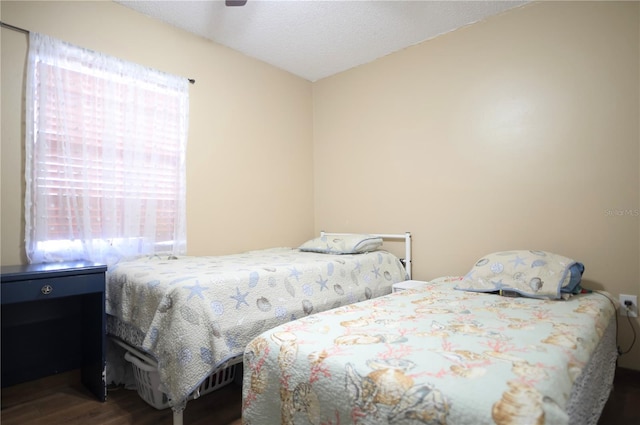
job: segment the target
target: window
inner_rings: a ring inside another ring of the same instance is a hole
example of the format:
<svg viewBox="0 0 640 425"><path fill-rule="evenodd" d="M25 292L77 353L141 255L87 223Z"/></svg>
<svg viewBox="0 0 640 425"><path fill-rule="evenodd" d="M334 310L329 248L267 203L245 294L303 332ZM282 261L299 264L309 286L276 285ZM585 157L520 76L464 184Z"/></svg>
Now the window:
<svg viewBox="0 0 640 425"><path fill-rule="evenodd" d="M27 255L30 262L63 261L85 259L110 264L121 258L154 253L182 254L186 253L186 203L185 161L188 120L188 80L85 49L36 33L30 33L27 84L25 233Z"/></svg>

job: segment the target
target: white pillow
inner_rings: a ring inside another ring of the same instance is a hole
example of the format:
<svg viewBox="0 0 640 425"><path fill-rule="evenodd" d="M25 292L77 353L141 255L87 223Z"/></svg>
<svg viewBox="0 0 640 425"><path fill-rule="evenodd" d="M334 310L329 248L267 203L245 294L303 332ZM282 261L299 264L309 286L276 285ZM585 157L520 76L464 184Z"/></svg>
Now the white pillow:
<svg viewBox="0 0 640 425"><path fill-rule="evenodd" d="M383 238L366 234L350 234L348 235L326 235L307 241L298 248L302 251L335 254L353 254L373 251L379 248L383 242Z"/></svg>
<svg viewBox="0 0 640 425"><path fill-rule="evenodd" d="M514 293L518 295L535 298L558 299L562 298L562 293L574 293L580 289L579 285L584 268L583 264L569 258L556 254L544 251L528 250L513 250L515 251L498 252L487 255L481 258L455 287L455 289L480 292Z"/></svg>

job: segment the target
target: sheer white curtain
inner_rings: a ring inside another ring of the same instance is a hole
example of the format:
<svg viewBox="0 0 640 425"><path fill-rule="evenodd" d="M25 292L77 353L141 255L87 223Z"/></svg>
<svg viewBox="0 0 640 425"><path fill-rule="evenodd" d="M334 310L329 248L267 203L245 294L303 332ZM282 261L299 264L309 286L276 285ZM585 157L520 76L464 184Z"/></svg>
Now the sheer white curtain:
<svg viewBox="0 0 640 425"><path fill-rule="evenodd" d="M186 78L174 76L69 44L44 35L31 32L29 42L26 95L25 238L27 255L31 263L78 260L82 259L112 264L121 258L154 253L181 254L186 253L186 190L185 161L188 124L188 82Z"/></svg>

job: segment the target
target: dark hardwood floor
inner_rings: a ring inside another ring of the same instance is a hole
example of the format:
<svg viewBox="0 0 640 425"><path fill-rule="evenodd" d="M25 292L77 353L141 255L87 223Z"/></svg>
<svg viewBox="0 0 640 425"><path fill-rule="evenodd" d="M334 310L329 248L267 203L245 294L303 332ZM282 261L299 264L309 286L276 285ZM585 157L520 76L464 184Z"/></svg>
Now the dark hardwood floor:
<svg viewBox="0 0 640 425"><path fill-rule="evenodd" d="M141 399L136 392L120 388L109 391L107 400L104 404L98 401L79 384L79 375L76 371L2 389L0 421L3 425L129 425L172 425L172 410L156 410ZM189 402L184 413L184 425L241 425L241 387L233 383L225 387ZM640 425L640 371L619 368L616 373L613 391L597 425Z"/></svg>
<svg viewBox="0 0 640 425"><path fill-rule="evenodd" d="M640 425L640 371L618 368L614 380L614 388L604 409L600 419L598 425Z"/></svg>
<svg viewBox="0 0 640 425"><path fill-rule="evenodd" d="M121 387L109 389L106 402L100 402L80 384L79 372L75 371L2 389L0 419L1 425L163 425L173 425L173 414L171 409L157 410L140 398L135 390L127 390ZM187 407L184 411L184 425L241 425L241 387L233 382L214 392L188 402Z"/></svg>

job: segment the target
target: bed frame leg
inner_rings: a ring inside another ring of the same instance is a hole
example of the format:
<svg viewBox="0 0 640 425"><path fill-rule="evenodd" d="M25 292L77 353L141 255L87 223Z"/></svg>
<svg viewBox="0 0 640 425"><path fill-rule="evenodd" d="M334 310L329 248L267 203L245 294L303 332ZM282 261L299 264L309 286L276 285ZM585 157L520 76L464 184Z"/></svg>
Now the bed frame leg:
<svg viewBox="0 0 640 425"><path fill-rule="evenodd" d="M186 406L186 400L178 405L172 407L173 415L173 425L183 425L183 412Z"/></svg>

